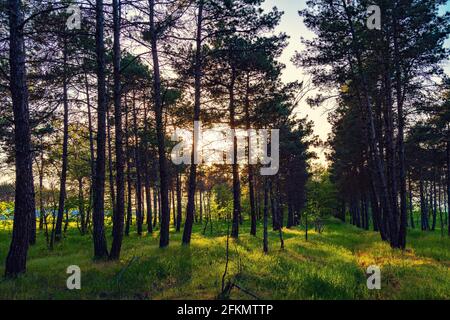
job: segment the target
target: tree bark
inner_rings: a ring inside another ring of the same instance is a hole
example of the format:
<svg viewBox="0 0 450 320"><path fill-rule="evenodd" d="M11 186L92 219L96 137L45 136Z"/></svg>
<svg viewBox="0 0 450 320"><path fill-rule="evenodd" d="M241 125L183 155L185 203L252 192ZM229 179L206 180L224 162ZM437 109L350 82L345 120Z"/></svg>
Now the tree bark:
<svg viewBox="0 0 450 320"><path fill-rule="evenodd" d="M21 0L8 0L9 21L10 33L10 50L9 54L10 68L10 86L14 118L15 160L16 172L15 195L15 207L12 239L6 260L5 277L14 277L26 271L26 264L29 241L29 224L32 217L35 217L35 208L31 145L31 132L29 120L28 92L26 80L25 47L23 29L23 14L21 10Z"/></svg>
<svg viewBox="0 0 450 320"><path fill-rule="evenodd" d="M62 164L60 182L59 203L58 208L57 219L55 229L55 241L57 242L61 240L62 236L62 223L63 219L66 194L67 166L68 168L68 140L69 136L68 129L68 103L67 62L67 41L64 35L63 62L63 104L64 108L63 123L63 141Z"/></svg>
<svg viewBox="0 0 450 320"><path fill-rule="evenodd" d="M449 237L450 235L450 137L447 137L448 138L447 145L447 172L446 176L447 180L447 213L448 233ZM450 134L450 126L449 124L447 131L448 129L447 135L449 136Z"/></svg>
<svg viewBox="0 0 450 320"><path fill-rule="evenodd" d="M250 207L251 225L250 234L256 237L256 214L255 201L254 182L253 165L251 164L250 153L248 151L248 171L249 193ZM247 71L246 87L245 104L245 108L246 128L248 131L251 127L250 112L250 101L249 96L250 92L250 77ZM247 137L247 144L250 149L250 137Z"/></svg>
<svg viewBox="0 0 450 320"><path fill-rule="evenodd" d="M124 169L123 133L122 126L121 84L121 73L120 32L121 0L113 0L112 6L113 4L114 43L113 48L114 88L113 93L114 99L115 131L116 174L116 187L117 191L116 200L116 209L113 218L113 240L110 255L110 260L118 260L120 257L123 236L125 208L124 197L125 190Z"/></svg>
<svg viewBox="0 0 450 320"><path fill-rule="evenodd" d="M106 115L107 105L105 71L106 73L104 34L104 9L103 0L96 0L96 45L97 67L98 104L97 113L98 117L97 140L97 155L93 195L93 225L94 255L95 259L102 259L108 256L106 240L104 228L104 204L105 182L105 153L106 131Z"/></svg>
<svg viewBox="0 0 450 320"><path fill-rule="evenodd" d="M203 11L204 0L199 1L197 20L196 45L195 62L195 69L194 74L195 80L194 116L193 121L195 127L195 122L200 121L201 101L202 66L202 33ZM190 244L192 229L194 221L195 205L195 201L197 166L195 153L197 150L198 141L195 141L195 134L193 134L193 138L190 170L189 174L188 191L188 201L186 211L186 219L184 227L182 243L186 245Z"/></svg>
<svg viewBox="0 0 450 320"><path fill-rule="evenodd" d="M135 163L136 173L136 202L137 200L136 218L137 232L140 237L142 235L143 223L143 215L142 192L141 169L141 167L139 144L138 126L137 119L136 100L135 93L133 93L133 99L132 103L133 111L134 138L135 139L134 150Z"/></svg>
<svg viewBox="0 0 450 320"><path fill-rule="evenodd" d="M406 244L407 222L406 174L405 163L404 130L405 122L403 108L402 77L400 61L400 54L398 40L398 30L397 7L397 2L395 2L395 7L393 13L393 29L394 33L393 37L394 41L394 63L396 71L396 86L398 126L398 157L399 163L398 172L398 176L400 187L400 214L398 236L398 247L405 250ZM395 196L397 200L397 195L395 195Z"/></svg>
<svg viewBox="0 0 450 320"><path fill-rule="evenodd" d="M233 135L233 162L232 166L233 182L233 213L232 226L231 237L236 239L239 235L239 227L241 215L240 190L239 168L237 156L237 137ZM229 86L229 104L230 122L230 126L232 130L236 128L235 119L235 84L237 77L236 71L234 65L231 68L231 78Z"/></svg>
<svg viewBox="0 0 450 320"><path fill-rule="evenodd" d="M128 107L126 103L126 94L125 96L125 105L126 109L125 120L125 143L127 171L126 173L127 177L127 211L125 229L125 235L129 237L130 226L132 222L132 190L131 171L130 154L129 142L128 115Z"/></svg>
<svg viewBox="0 0 450 320"><path fill-rule="evenodd" d="M180 233L182 218L182 198L181 179L181 173L177 173L176 182L176 187L177 207L177 214L176 231Z"/></svg>
<svg viewBox="0 0 450 320"><path fill-rule="evenodd" d="M157 44L158 37L155 20L155 0L149 0L150 12L150 37L153 66L153 71L154 99L156 119L156 126L158 145L159 164L160 172L161 213L161 220L160 243L161 248L168 246L169 243L170 213L168 195L168 177L165 144L165 137L163 119L163 110L161 94L161 82L159 60Z"/></svg>
<svg viewBox="0 0 450 320"><path fill-rule="evenodd" d="M268 191L269 193L268 187L268 183L267 178L265 178L264 185L264 204L263 225L263 249L264 253L268 254L268 209L269 211L268 204Z"/></svg>

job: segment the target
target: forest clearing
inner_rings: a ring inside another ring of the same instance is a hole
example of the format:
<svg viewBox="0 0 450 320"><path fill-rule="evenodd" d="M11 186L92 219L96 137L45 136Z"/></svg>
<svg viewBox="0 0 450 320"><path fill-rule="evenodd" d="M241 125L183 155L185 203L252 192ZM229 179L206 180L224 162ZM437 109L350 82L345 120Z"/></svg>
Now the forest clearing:
<svg viewBox="0 0 450 320"><path fill-rule="evenodd" d="M307 242L304 237L304 228L284 229L285 250L280 250L277 233L270 232L270 251L268 255L261 253L262 241L261 233L254 237L249 235L250 226L247 221L244 225L244 235L230 245L230 264L226 279L235 283L260 299L450 299L450 238L441 239L438 233L410 232L408 238L408 249L404 252L391 250L388 244L382 242L377 233L358 229L331 218L326 223L322 234L311 231ZM2 279L0 283L0 299L216 299L221 292L221 283L226 261L226 222L215 224L211 235L209 227L204 236L202 224L194 227L191 247L175 246L159 251L156 235L139 237L135 234L124 240L124 254L120 261L115 263L93 262L90 252L91 240L89 236L81 237L76 229L69 229L70 242L63 242L49 252L46 247L37 245L30 250L28 273L15 281ZM81 290L66 290L66 267L77 263L82 270ZM379 265L381 269L382 290L367 290L365 271L368 265ZM228 298L251 300L256 298L234 287ZM9 230L2 228L0 234L0 262L4 259L5 245ZM178 241L181 235L172 231L171 237Z"/></svg>

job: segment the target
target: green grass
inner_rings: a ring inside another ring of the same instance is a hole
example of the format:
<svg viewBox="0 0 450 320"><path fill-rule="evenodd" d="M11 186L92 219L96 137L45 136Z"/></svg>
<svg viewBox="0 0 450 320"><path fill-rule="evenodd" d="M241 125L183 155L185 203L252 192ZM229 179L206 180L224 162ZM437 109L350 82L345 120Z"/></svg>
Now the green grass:
<svg viewBox="0 0 450 320"><path fill-rule="evenodd" d="M308 243L304 238L304 231L300 229L284 230L285 250L279 250L278 233L270 232L270 254L262 254L262 228L258 225L258 237L249 236L249 224L243 224L239 241L230 241L230 263L227 277L262 299L450 299L450 241L448 237L441 238L440 233L410 231L408 238L408 249L404 252L392 249L380 240L377 233L360 230L330 218L322 235L311 232ZM121 262L92 262L92 240L90 236L80 236L75 228L69 229L66 239L51 251L47 250L43 233L38 235L38 244L30 249L27 273L14 280L0 279L0 299L216 299L220 292L222 276L225 266L226 225L215 222L213 234L202 235L202 225L195 226L191 247L181 247L181 235L172 230L170 247L162 250L158 248L158 235L138 237L135 233L124 240ZM69 291L66 287L66 268L71 265L79 265L82 271L82 290ZM365 268L373 264L381 267L382 290L367 290ZM10 228L3 227L0 231L0 273L4 274L4 264L10 240ZM248 294L233 288L230 299L251 299Z"/></svg>

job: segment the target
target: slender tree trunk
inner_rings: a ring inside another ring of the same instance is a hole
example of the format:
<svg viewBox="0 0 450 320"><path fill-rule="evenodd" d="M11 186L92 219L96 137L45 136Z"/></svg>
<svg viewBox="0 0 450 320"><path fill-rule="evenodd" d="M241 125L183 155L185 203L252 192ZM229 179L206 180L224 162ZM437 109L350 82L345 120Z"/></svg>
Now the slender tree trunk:
<svg viewBox="0 0 450 320"><path fill-rule="evenodd" d="M35 207L32 165L31 138L31 132L29 120L28 91L27 87L25 59L25 47L23 29L23 14L21 10L21 1L17 0L8 0L10 39L9 59L10 63L10 87L14 117L15 166L16 170L15 195L15 206L12 239L6 261L5 273L6 277L14 277L26 271L26 264L29 241L29 226L31 218L35 216Z"/></svg>
<svg viewBox="0 0 450 320"><path fill-rule="evenodd" d="M193 138L190 170L189 174L188 191L188 200L186 212L186 219L184 227L182 243L186 245L190 244L192 229L194 221L195 205L195 201L197 166L196 161L197 159L196 154L198 145L198 141L195 141L196 134L193 134ZM201 101L202 70L202 35L203 9L204 1L200 0L198 6L196 40L195 67L194 75L195 79L195 90L194 113L194 127L196 122L200 121Z"/></svg>
<svg viewBox="0 0 450 320"><path fill-rule="evenodd" d="M107 117L106 115L107 123L107 140L108 156L108 160L109 184L112 212L112 214L113 218L116 212L116 202L115 195L114 178L113 165L112 154L111 135L110 128L111 128L109 111L107 109Z"/></svg>
<svg viewBox="0 0 450 320"><path fill-rule="evenodd" d="M232 225L231 238L238 238L239 234L239 227L241 215L240 190L239 167L237 156L237 137L233 136L233 162L232 166L233 180L233 214ZM232 66L231 75L231 80L229 86L229 102L230 124L231 129L236 129L235 118L235 84L237 77L236 71L234 66Z"/></svg>
<svg viewBox="0 0 450 320"><path fill-rule="evenodd" d="M170 214L168 198L168 177L166 156L165 143L165 137L163 119L163 110L161 94L161 82L159 60L157 44L158 38L155 19L155 0L149 0L150 12L150 38L153 63L153 75L154 95L154 99L156 119L156 126L158 145L159 164L160 172L161 212L161 220L160 243L161 248L168 246L169 242Z"/></svg>
<svg viewBox="0 0 450 320"><path fill-rule="evenodd" d="M135 93L133 93L133 100L132 104L133 110L134 139L135 140L134 151L135 162L136 172L136 202L137 200L136 218L137 232L139 236L141 236L143 227L142 192L141 170L141 166L139 144L140 146L138 131L137 115L136 104L136 100Z"/></svg>
<svg viewBox="0 0 450 320"><path fill-rule="evenodd" d="M181 179L181 173L177 173L176 181L176 185L177 205L177 216L176 231L180 233L182 218L182 198Z"/></svg>
<svg viewBox="0 0 450 320"><path fill-rule="evenodd" d="M87 71L85 71L84 74L85 85L86 95L86 99L88 114L88 121L89 137L90 157L91 179L90 185L89 196L89 205L87 210L86 219L86 228L89 228L90 222L90 215L92 210L93 194L93 184L95 180L95 157L94 144L93 129L91 109L90 96L89 84L87 75Z"/></svg>
<svg viewBox="0 0 450 320"><path fill-rule="evenodd" d="M268 254L268 212L269 208L268 199L269 188L267 179L266 177L264 184L264 207L263 228L263 249L264 253Z"/></svg>
<svg viewBox="0 0 450 320"><path fill-rule="evenodd" d="M155 228L157 225L157 220L159 216L158 203L157 190L157 186L155 181L155 185L153 191L153 209L154 207L153 214L154 212L153 227Z"/></svg>
<svg viewBox="0 0 450 320"><path fill-rule="evenodd" d="M293 227L294 225L294 218L293 207L291 203L290 199L288 199L288 217L287 226L285 226L289 229Z"/></svg>
<svg viewBox="0 0 450 320"><path fill-rule="evenodd" d="M421 216L421 227L422 231L425 231L427 229L426 226L426 219L427 211L426 206L427 208L426 201L424 194L424 185L422 176L420 176L419 186L420 192L420 196Z"/></svg>
<svg viewBox="0 0 450 320"><path fill-rule="evenodd" d="M152 235L153 232L152 211L151 194L151 190L150 175L148 161L149 163L148 150L149 146L148 145L148 139L146 136L143 140L144 144L143 157L144 157L143 161L144 173L144 186L145 190L146 208L147 232ZM145 115L145 132L148 136L148 126L147 115Z"/></svg>
<svg viewBox="0 0 450 320"><path fill-rule="evenodd" d="M415 227L414 221L413 198L412 186L411 177L409 173L408 180L409 197L409 201L410 219L410 225L413 230Z"/></svg>
<svg viewBox="0 0 450 320"><path fill-rule="evenodd" d="M62 236L62 224L63 218L66 193L67 168L68 166L68 140L69 136L68 129L68 98L67 63L67 41L64 35L63 62L63 104L64 108L63 125L63 141L62 164L60 182L59 203L58 208L57 219L55 229L55 241L57 242L61 240Z"/></svg>
<svg viewBox="0 0 450 320"><path fill-rule="evenodd" d="M107 107L105 71L106 73L104 34L104 9L103 0L96 0L96 44L97 66L98 105L97 112L98 116L97 141L97 155L93 195L93 222L94 230L93 234L94 246L94 257L97 259L102 259L108 256L106 240L104 228L104 204L105 182L105 162L106 122L106 113Z"/></svg>
<svg viewBox="0 0 450 320"><path fill-rule="evenodd" d="M40 213L39 222L39 230L43 230L45 213L43 195L43 188L44 170L43 151L41 151L40 156L39 180L39 209Z"/></svg>
<svg viewBox="0 0 450 320"><path fill-rule="evenodd" d="M254 184L253 165L251 164L250 153L248 151L248 171L249 191L250 209L251 223L251 227L250 234L256 237L256 214L255 203ZM245 106L245 110L246 128L248 131L251 127L250 114L250 101L249 97L250 91L250 77L249 72L247 72L246 85ZM250 149L250 137L247 138L247 143Z"/></svg>
<svg viewBox="0 0 450 320"><path fill-rule="evenodd" d="M201 190L199 190L199 222L202 223L203 219L203 194Z"/></svg>
<svg viewBox="0 0 450 320"><path fill-rule="evenodd" d="M146 200L147 218L147 231L149 234L153 233L153 223L152 221L153 215L152 211L151 194L150 175L148 171L148 166L149 165L145 164L145 196Z"/></svg>
<svg viewBox="0 0 450 320"><path fill-rule="evenodd" d="M129 237L130 226L132 222L132 190L131 171L130 154L129 142L128 115L128 107L126 104L126 94L125 97L125 105L126 109L125 122L125 145L126 155L127 173L126 171L127 179L127 210L125 230L125 235Z"/></svg>
<svg viewBox="0 0 450 320"><path fill-rule="evenodd" d="M85 224L85 211L84 198L83 183L83 179L81 176L78 180L78 190L79 188L78 194L78 198L79 206L78 204L79 209L80 221L81 226L80 227L81 234L83 235L86 233Z"/></svg>
<svg viewBox="0 0 450 320"><path fill-rule="evenodd" d="M430 204L432 209L432 231L435 231L436 226L437 212L437 201L436 182L436 169L434 169L434 173L432 185L432 190L431 188L430 192L432 195L432 200Z"/></svg>
<svg viewBox="0 0 450 320"><path fill-rule="evenodd" d="M125 190L124 169L123 133L122 126L121 82L121 61L120 30L121 0L113 0L112 6L113 4L114 43L113 48L114 88L113 93L114 99L115 133L116 172L116 186L117 190L116 203L116 209L113 218L113 240L110 255L110 260L118 260L120 257L123 236L125 208L124 197Z"/></svg>
<svg viewBox="0 0 450 320"><path fill-rule="evenodd" d="M172 211L173 227L176 228L177 223L176 205L175 194L175 190L173 186L172 185L171 192L171 197L172 207Z"/></svg>
<svg viewBox="0 0 450 320"><path fill-rule="evenodd" d="M447 213L448 233L449 237L450 235L450 137L446 137L448 138L447 145L447 172L446 176L447 182ZM450 136L450 124L447 129L448 130L447 135Z"/></svg>
<svg viewBox="0 0 450 320"><path fill-rule="evenodd" d="M398 233L398 248L405 249L406 245L407 223L407 210L406 181L404 133L405 122L403 108L402 78L400 62L400 54L398 40L398 30L397 7L397 2L395 2L395 8L393 12L394 48L394 63L396 71L396 85L398 126L398 157L399 161L398 172L398 177L400 185L400 223Z"/></svg>
<svg viewBox="0 0 450 320"><path fill-rule="evenodd" d="M441 204L442 196L441 179L439 179L438 184L439 185L438 192L438 205L437 207L439 211L441 237L442 236L444 235L444 222L442 208L442 202ZM439 178L441 173L442 172L439 172Z"/></svg>

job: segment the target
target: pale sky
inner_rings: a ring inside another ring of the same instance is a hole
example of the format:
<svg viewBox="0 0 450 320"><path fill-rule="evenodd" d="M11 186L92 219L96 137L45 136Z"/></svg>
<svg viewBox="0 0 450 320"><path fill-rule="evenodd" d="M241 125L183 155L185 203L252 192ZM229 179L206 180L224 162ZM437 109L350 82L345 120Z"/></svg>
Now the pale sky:
<svg viewBox="0 0 450 320"><path fill-rule="evenodd" d="M268 10L275 7L284 12L280 23L275 32L284 32L290 37L288 46L280 57L280 61L286 65L282 78L284 82L297 81L304 81L308 80L308 75L293 64L291 60L296 51L301 51L304 47L301 42L301 37L309 39L314 38L314 33L308 30L302 21L302 18L298 15L298 11L306 7L306 0L265 0L263 8ZM331 127L327 120L327 106L316 108L312 108L303 100L296 111L300 117L307 117L314 122L314 131L322 140L326 140L328 135L331 131ZM320 158L320 162L324 162L325 158L322 150L315 150ZM314 95L314 91L310 94Z"/></svg>
<svg viewBox="0 0 450 320"><path fill-rule="evenodd" d="M302 22L302 18L298 15L298 11L306 8L306 0L266 0L263 5L263 8L268 10L276 6L280 11L284 11L280 25L277 27L276 32L283 32L290 36L289 45L279 60L286 65L286 69L283 74L283 81L287 82L297 80L301 81L307 79L307 74L295 66L291 61L296 51L301 51L303 47L300 40L301 37L308 39L314 38L314 33L310 32ZM322 140L326 140L328 135L331 131L331 127L327 120L328 110L333 106L331 100L329 104L319 108L312 108L303 100L298 109L298 114L303 117L306 116L315 123L315 132ZM450 75L450 59L444 65L447 74ZM325 160L324 153L320 150L316 150L320 158L321 162ZM450 1L446 6L442 8L442 12L450 11ZM450 38L447 42L447 46L450 46Z"/></svg>

